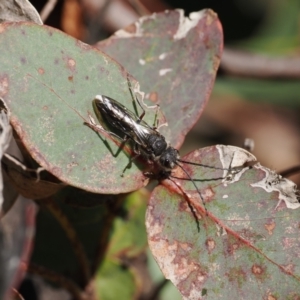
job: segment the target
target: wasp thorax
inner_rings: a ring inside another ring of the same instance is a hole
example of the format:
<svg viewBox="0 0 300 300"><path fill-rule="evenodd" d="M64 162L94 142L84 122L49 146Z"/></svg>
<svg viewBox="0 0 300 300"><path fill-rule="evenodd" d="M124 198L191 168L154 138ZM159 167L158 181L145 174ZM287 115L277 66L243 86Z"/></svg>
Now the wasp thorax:
<svg viewBox="0 0 300 300"><path fill-rule="evenodd" d="M170 170L174 168L178 159L180 158L178 150L172 147L168 147L161 156L159 160L160 164L165 168Z"/></svg>
<svg viewBox="0 0 300 300"><path fill-rule="evenodd" d="M152 134L154 135L150 135L148 140L149 142L149 146L151 147L152 153L153 153L155 157L159 156L164 152L167 147L167 144L164 137L160 135L156 135Z"/></svg>

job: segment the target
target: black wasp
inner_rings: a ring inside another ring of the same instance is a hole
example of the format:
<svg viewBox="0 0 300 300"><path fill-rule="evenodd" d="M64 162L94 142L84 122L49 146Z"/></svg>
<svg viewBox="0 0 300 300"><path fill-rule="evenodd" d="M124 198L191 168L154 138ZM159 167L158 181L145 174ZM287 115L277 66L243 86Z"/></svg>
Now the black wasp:
<svg viewBox="0 0 300 300"><path fill-rule="evenodd" d="M130 139L134 144L134 151L135 155L131 158L129 165L137 156L141 155L147 159L150 163L155 163L158 168L157 178L161 180L172 177L171 174L172 169L177 166L183 170L187 177L193 184L199 195L205 208L204 201L200 191L194 181L189 174L179 162L207 167L209 166L181 160L178 150L167 144L165 137L161 134L159 132L155 126L151 126L144 121L145 111L137 97L136 96L136 101L142 110L140 117L115 100L109 97L102 95L97 95L93 101L93 107L97 117L100 122L101 119L108 124L114 129L125 136L121 137L115 133L102 128L100 130L105 130L108 134L117 138L125 143ZM123 172L129 166L127 165ZM92 124L93 127L98 125Z"/></svg>

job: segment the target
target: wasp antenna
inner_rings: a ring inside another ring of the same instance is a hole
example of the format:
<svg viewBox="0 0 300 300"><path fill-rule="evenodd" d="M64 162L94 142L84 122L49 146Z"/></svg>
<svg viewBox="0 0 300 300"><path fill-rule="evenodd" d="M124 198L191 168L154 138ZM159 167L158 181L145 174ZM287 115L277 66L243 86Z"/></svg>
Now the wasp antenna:
<svg viewBox="0 0 300 300"><path fill-rule="evenodd" d="M183 163L193 165L209 168L219 170L229 171L232 169L230 168L223 168L207 165L199 163L192 162L179 159L178 160L178 161Z"/></svg>
<svg viewBox="0 0 300 300"><path fill-rule="evenodd" d="M196 212L192 204L188 195L177 182L171 179L171 177L168 177L168 179L172 181L180 190L183 194L183 195L186 199L186 201L195 219L197 225L197 229L199 233L200 231L200 227L199 220L197 216ZM207 214L207 211L206 212Z"/></svg>
<svg viewBox="0 0 300 300"><path fill-rule="evenodd" d="M205 205L204 200L200 191L192 178L189 174L180 164L176 163L175 164L180 167L187 176L191 182L192 182L200 197L206 212L207 215L207 209Z"/></svg>

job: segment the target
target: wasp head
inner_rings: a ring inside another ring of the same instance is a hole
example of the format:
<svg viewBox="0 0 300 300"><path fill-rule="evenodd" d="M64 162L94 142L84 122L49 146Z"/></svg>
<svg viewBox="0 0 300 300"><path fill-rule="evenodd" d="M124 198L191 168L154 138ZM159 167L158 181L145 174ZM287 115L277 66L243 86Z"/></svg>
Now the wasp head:
<svg viewBox="0 0 300 300"><path fill-rule="evenodd" d="M162 167L166 170L170 170L174 168L179 158L180 158L178 150L172 147L168 147L161 155L159 159L159 162Z"/></svg>

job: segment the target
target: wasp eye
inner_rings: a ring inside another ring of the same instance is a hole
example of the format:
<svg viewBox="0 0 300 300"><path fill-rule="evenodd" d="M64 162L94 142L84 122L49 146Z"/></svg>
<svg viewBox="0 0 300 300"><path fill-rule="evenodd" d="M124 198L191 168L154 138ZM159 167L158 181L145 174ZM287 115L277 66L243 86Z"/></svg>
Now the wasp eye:
<svg viewBox="0 0 300 300"><path fill-rule="evenodd" d="M162 166L166 169L173 169L178 159L179 155L177 150L171 147L168 147L162 154L159 161L160 161L161 166Z"/></svg>

